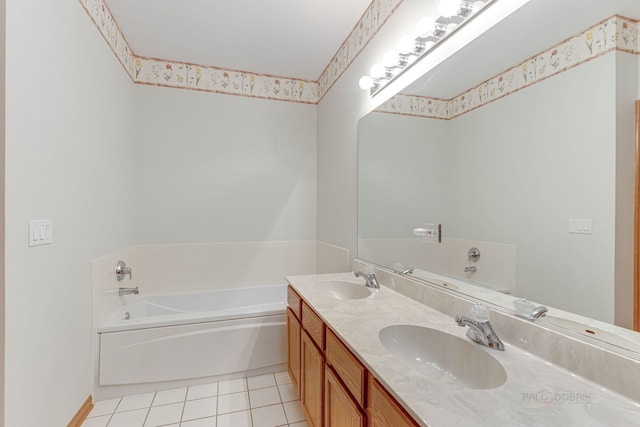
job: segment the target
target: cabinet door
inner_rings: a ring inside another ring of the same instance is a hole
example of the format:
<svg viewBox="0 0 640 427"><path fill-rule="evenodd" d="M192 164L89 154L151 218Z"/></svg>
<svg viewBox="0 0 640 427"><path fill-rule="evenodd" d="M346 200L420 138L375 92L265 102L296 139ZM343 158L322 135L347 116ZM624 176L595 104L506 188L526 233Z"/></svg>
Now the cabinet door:
<svg viewBox="0 0 640 427"><path fill-rule="evenodd" d="M362 408L365 406L364 394L366 377L366 370L356 357L352 354L334 333L330 329L326 328L326 345L325 356L326 364L331 366L337 376L356 401Z"/></svg>
<svg viewBox="0 0 640 427"><path fill-rule="evenodd" d="M287 335L288 339L287 358L288 371L295 389L298 397L300 397L300 338L301 328L300 324L294 315L291 310L287 310Z"/></svg>
<svg viewBox="0 0 640 427"><path fill-rule="evenodd" d="M323 426L323 398L324 362L322 353L316 346L313 341L304 330L301 335L301 358L302 362L301 371L301 401L305 414L310 425L314 427L319 427Z"/></svg>
<svg viewBox="0 0 640 427"><path fill-rule="evenodd" d="M395 400L384 388L381 384L370 375L368 385L367 411L368 427L417 427L417 424L405 412Z"/></svg>
<svg viewBox="0 0 640 427"><path fill-rule="evenodd" d="M335 374L332 368L327 365L325 369L325 427L365 427L365 418L356 402L352 398L349 393L342 385Z"/></svg>

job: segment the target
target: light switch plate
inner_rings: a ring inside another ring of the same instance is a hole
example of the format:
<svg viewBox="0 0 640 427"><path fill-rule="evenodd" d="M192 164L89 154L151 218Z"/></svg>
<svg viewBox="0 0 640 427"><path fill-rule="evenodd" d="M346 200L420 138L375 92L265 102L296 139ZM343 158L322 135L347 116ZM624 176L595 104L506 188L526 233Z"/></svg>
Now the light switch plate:
<svg viewBox="0 0 640 427"><path fill-rule="evenodd" d="M576 234L592 234L592 219L569 219L569 233Z"/></svg>
<svg viewBox="0 0 640 427"><path fill-rule="evenodd" d="M28 240L28 244L30 247L33 246L51 244L53 240L52 220L49 219L45 220L29 220Z"/></svg>

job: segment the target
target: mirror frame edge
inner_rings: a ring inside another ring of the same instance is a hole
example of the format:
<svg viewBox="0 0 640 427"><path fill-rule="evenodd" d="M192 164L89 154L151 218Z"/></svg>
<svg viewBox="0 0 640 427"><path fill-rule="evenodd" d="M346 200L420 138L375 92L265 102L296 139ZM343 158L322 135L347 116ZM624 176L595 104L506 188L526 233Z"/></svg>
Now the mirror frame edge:
<svg viewBox="0 0 640 427"><path fill-rule="evenodd" d="M634 307L633 326L634 330L640 332L640 166L640 100L636 100L636 160L635 185L634 240Z"/></svg>

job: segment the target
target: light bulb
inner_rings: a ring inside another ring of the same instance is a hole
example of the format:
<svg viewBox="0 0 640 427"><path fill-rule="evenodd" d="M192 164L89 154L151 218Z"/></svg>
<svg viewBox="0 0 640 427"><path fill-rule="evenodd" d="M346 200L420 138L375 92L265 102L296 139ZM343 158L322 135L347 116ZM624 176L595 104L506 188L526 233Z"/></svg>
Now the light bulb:
<svg viewBox="0 0 640 427"><path fill-rule="evenodd" d="M370 74L373 79L378 79L384 76L386 73L385 67L381 64L375 64L371 67L370 72Z"/></svg>
<svg viewBox="0 0 640 427"><path fill-rule="evenodd" d="M455 15L458 11L460 7L460 0L440 0L439 6L438 8L439 12L438 12L441 16L445 17L449 17Z"/></svg>
<svg viewBox="0 0 640 427"><path fill-rule="evenodd" d="M383 57L383 65L388 68L392 68L398 65L398 55L397 53L393 51L388 51Z"/></svg>
<svg viewBox="0 0 640 427"><path fill-rule="evenodd" d="M415 42L413 38L410 36L403 36L399 41L397 46L397 50L402 54L406 54L410 53L414 50L415 46Z"/></svg>
<svg viewBox="0 0 640 427"><path fill-rule="evenodd" d="M374 81L370 76L366 75L362 77L361 77L359 81L359 87L364 90L366 90L371 89L374 85Z"/></svg>
<svg viewBox="0 0 640 427"><path fill-rule="evenodd" d="M435 20L430 17L424 17L417 23L416 28L416 32L418 37L428 37L434 32L435 28Z"/></svg>

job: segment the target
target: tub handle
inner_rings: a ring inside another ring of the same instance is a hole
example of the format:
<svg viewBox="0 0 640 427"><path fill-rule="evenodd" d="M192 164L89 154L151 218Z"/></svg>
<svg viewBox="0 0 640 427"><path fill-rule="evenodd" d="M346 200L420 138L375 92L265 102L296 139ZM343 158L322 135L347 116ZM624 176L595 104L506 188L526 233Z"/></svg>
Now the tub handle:
<svg viewBox="0 0 640 427"><path fill-rule="evenodd" d="M127 267L125 262L121 260L119 260L116 265L115 269L116 277L118 281L122 281L125 277L126 275L130 275L129 276L130 281L132 278L132 269L129 267Z"/></svg>

